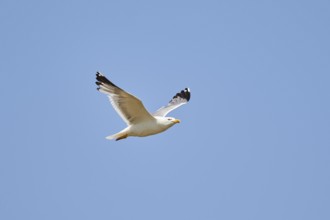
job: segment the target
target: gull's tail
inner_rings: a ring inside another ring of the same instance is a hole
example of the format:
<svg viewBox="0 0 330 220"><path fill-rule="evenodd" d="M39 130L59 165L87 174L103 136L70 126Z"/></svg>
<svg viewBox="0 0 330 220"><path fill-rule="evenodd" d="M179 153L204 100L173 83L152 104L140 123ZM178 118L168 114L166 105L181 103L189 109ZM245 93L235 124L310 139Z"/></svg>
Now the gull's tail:
<svg viewBox="0 0 330 220"><path fill-rule="evenodd" d="M127 132L124 130L122 131L117 133L106 137L106 139L111 140L115 139L116 141L127 138L128 136Z"/></svg>

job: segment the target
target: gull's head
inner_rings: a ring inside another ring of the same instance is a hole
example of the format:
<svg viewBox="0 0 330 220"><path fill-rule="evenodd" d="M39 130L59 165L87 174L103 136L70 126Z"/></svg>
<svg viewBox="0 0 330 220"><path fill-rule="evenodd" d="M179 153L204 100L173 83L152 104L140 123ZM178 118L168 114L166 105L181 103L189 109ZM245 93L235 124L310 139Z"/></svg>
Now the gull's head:
<svg viewBox="0 0 330 220"><path fill-rule="evenodd" d="M171 117L163 117L157 116L155 117L158 122L158 124L165 127L166 128L172 127L174 125L181 122L179 121L181 120Z"/></svg>
<svg viewBox="0 0 330 220"><path fill-rule="evenodd" d="M176 119L172 117L168 117L164 118L166 119L168 123L173 125L182 122L178 119Z"/></svg>

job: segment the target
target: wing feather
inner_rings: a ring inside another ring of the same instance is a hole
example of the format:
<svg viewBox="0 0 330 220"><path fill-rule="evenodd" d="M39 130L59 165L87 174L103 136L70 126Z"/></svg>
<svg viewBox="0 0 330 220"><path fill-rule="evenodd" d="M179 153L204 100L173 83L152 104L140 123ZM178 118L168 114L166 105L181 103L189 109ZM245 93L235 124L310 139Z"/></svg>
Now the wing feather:
<svg viewBox="0 0 330 220"><path fill-rule="evenodd" d="M98 90L103 93L107 94L110 101L112 105L116 111L125 122L128 125L136 124L142 121L155 120L155 119L146 109L141 101L136 97L125 91L114 84L103 75L99 71L96 74L96 83L98 86Z"/></svg>
<svg viewBox="0 0 330 220"><path fill-rule="evenodd" d="M190 90L189 88L185 88L185 89L175 95L168 104L169 105L164 106L159 109L154 113L153 112L153 116L160 116L165 117L168 113L177 108L189 102L191 95Z"/></svg>

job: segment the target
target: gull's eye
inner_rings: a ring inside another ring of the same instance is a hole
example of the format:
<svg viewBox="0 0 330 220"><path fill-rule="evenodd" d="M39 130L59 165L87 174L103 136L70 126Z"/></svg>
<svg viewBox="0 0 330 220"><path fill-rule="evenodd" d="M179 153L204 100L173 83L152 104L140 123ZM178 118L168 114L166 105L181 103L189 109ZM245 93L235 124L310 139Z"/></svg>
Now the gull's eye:
<svg viewBox="0 0 330 220"><path fill-rule="evenodd" d="M170 117L168 120L171 121Z"/></svg>

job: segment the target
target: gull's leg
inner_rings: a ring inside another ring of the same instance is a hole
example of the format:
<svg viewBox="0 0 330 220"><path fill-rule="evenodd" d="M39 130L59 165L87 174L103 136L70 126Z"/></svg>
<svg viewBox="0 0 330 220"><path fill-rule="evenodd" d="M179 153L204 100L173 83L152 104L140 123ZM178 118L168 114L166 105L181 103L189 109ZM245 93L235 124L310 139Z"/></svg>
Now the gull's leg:
<svg viewBox="0 0 330 220"><path fill-rule="evenodd" d="M116 141L124 139L128 137L128 136L129 135L125 134L121 136L116 139Z"/></svg>

